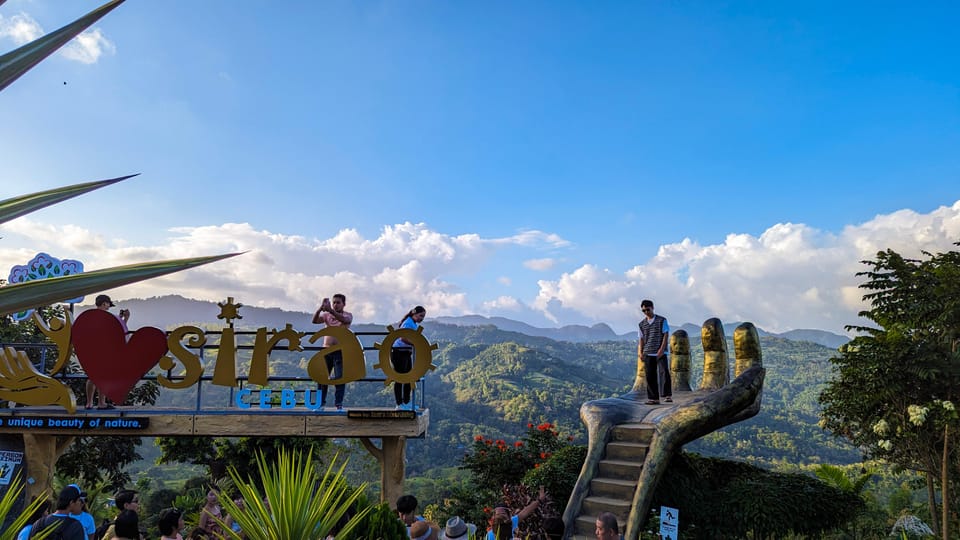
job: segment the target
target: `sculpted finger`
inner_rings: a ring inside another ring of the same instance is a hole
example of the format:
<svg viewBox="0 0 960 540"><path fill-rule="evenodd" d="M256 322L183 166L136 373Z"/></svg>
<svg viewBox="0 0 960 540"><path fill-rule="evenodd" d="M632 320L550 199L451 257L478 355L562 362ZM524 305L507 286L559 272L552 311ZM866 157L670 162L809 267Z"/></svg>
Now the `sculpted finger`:
<svg viewBox="0 0 960 540"><path fill-rule="evenodd" d="M746 322L738 326L734 333L735 365L735 377L739 377L744 372L748 369L755 366L762 366L762 358L761 347L758 333L756 328L752 323Z"/></svg>
<svg viewBox="0 0 960 540"><path fill-rule="evenodd" d="M671 364L671 368L674 384L674 389L678 391L691 391L690 380L690 347L688 333L681 329L676 331L671 335L670 342L670 350L672 354Z"/></svg>
<svg viewBox="0 0 960 540"><path fill-rule="evenodd" d="M722 323L718 318L710 318L702 324L701 337L704 354L704 362L703 379L699 390L717 390L723 387L729 382L727 345Z"/></svg>

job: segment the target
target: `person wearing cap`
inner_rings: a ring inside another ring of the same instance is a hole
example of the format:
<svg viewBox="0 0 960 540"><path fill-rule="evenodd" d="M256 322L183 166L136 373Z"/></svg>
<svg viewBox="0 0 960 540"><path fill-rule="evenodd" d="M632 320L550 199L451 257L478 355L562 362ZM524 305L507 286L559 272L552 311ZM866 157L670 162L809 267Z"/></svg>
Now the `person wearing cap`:
<svg viewBox="0 0 960 540"><path fill-rule="evenodd" d="M86 538L92 538L96 530L96 525L94 517L88 512L86 503L87 495L77 484L70 484L69 486L77 489L80 493L80 498L82 504L79 513L71 513L70 517L80 522L84 530Z"/></svg>
<svg viewBox="0 0 960 540"><path fill-rule="evenodd" d="M444 529L440 534L440 540L469 540L475 537L477 526L463 521L459 516L454 516L448 520Z"/></svg>
<svg viewBox="0 0 960 540"><path fill-rule="evenodd" d="M77 519L70 519L70 515L79 513L82 507L81 494L80 490L74 485L69 485L60 491L58 496L56 512L38 520L33 524L31 536L35 536L48 527L55 525L54 532L50 537L58 537L64 540L88 540L83 527Z"/></svg>
<svg viewBox="0 0 960 540"><path fill-rule="evenodd" d="M107 311L116 305L108 295L103 294L96 296L95 303L96 309ZM95 384L88 378L86 385L86 409L92 409L95 396L97 392ZM120 309L119 314L114 316L120 321L125 335L127 331L127 325L130 315L129 309ZM100 391L97 408L102 410L115 408L107 402L107 397Z"/></svg>

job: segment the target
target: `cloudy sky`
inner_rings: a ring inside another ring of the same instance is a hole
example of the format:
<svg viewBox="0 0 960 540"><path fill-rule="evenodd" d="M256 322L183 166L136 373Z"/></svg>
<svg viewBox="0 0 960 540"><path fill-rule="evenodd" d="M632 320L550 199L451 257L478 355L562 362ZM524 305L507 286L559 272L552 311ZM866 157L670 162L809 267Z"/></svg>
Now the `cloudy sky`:
<svg viewBox="0 0 960 540"><path fill-rule="evenodd" d="M957 3L755 2L354 2L171 0L160 2L128 1L0 94L0 197L137 172L133 179L0 226L0 274L40 252L81 260L91 269L148 260L242 251L247 254L203 268L110 291L117 298L178 294L214 301L233 296L245 304L313 311L321 297L344 291L357 321L392 322L415 304L427 306L428 316L478 314L510 317L541 326L605 322L621 333L636 328L641 298L652 298L673 323L747 319L770 331L815 327L840 333L860 309L859 262L888 247L909 255L953 249L960 236L960 66ZM0 7L0 53L9 51L99 6L97 1L9 0Z"/></svg>

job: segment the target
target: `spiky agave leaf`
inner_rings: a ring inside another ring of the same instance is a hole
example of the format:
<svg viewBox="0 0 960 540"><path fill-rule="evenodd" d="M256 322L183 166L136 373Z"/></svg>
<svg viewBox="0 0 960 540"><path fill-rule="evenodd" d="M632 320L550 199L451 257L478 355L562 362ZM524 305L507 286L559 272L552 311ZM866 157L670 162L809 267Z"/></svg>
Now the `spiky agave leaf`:
<svg viewBox="0 0 960 540"><path fill-rule="evenodd" d="M61 301L78 296L89 294L187 269L235 256L241 253L232 253L220 255L140 263L98 270L71 275L10 285L0 288L0 316Z"/></svg>
<svg viewBox="0 0 960 540"><path fill-rule="evenodd" d="M76 184L16 197L0 201L0 224L40 209L100 188L140 175L138 173L112 179Z"/></svg>
<svg viewBox="0 0 960 540"><path fill-rule="evenodd" d="M36 498L25 506L21 512L12 521L8 526L6 530L0 531L0 540L15 540L18 536L19 531L28 523L29 519L34 512L45 500L45 496L41 496ZM3 496L0 500L0 526L4 523L8 515L22 491L24 487L19 472L11 482ZM54 530L51 526L49 531L39 531L36 537L37 539L46 538Z"/></svg>
<svg viewBox="0 0 960 540"><path fill-rule="evenodd" d="M123 2L125 0L112 0L71 23L53 32L24 45L0 57L0 92L38 63L75 37Z"/></svg>
<svg viewBox="0 0 960 540"><path fill-rule="evenodd" d="M312 451L305 453L281 449L275 461L269 464L262 454L257 455L257 463L263 488L262 494L249 480L244 480L233 466L228 470L245 504L242 509L226 498L220 501L221 506L240 526L245 537L250 540L271 540L279 538L296 538L306 540L323 540L365 490L366 484L350 490L343 476L346 460L338 464L336 456L321 477L313 460ZM340 530L340 534L347 534L359 524L372 507L360 509ZM228 528L224 522L220 521L228 537L238 540L242 537ZM264 497L269 504L269 509L264 502Z"/></svg>

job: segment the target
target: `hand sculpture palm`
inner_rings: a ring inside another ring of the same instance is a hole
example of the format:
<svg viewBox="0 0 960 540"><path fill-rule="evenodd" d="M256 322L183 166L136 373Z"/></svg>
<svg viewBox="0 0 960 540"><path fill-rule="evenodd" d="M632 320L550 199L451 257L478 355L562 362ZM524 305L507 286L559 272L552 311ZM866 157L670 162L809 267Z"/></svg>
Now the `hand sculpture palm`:
<svg viewBox="0 0 960 540"><path fill-rule="evenodd" d="M591 482L595 478L613 430L618 424L643 423L652 426L654 430L634 494L626 524L625 538L637 538L650 506L656 486L664 474L671 458L684 444L730 424L750 418L759 412L764 375L758 334L752 323L741 324L734 333L736 358L735 379L728 383L726 344L722 326L718 318L704 322L702 333L704 356L704 375L699 391L689 391L689 343L683 330L675 332L670 345L674 351L673 372L676 380L673 406L645 405L644 378L639 368L634 388L623 396L587 402L581 408L581 417L588 429L589 441L587 457L564 514L567 531L573 532L584 501L590 493Z"/></svg>

